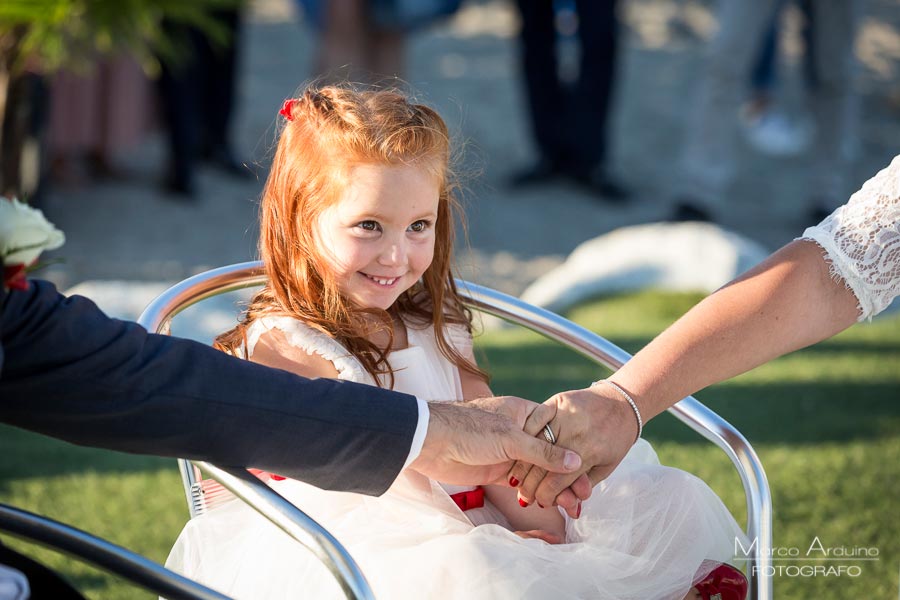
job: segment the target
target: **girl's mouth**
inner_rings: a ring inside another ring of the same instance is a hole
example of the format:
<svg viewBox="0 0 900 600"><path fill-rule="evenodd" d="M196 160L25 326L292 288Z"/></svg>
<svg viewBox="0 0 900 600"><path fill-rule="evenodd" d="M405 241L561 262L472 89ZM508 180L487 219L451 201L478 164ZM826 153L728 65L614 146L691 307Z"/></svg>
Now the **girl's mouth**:
<svg viewBox="0 0 900 600"><path fill-rule="evenodd" d="M382 287L391 287L401 278L397 277L378 277L369 275L365 273L360 273L374 283Z"/></svg>

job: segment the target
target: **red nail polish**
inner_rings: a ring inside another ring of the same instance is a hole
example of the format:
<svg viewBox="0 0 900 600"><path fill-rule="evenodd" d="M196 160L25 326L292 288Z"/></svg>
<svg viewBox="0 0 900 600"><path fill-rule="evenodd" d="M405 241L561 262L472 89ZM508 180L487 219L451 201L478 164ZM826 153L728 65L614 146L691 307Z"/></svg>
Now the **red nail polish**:
<svg viewBox="0 0 900 600"><path fill-rule="evenodd" d="M529 503L523 499L519 497L518 501L519 505L524 508L529 506Z"/></svg>
<svg viewBox="0 0 900 600"><path fill-rule="evenodd" d="M579 518L581 515L582 510L582 506L581 502L579 502L577 508L576 514L576 518Z"/></svg>
<svg viewBox="0 0 900 600"><path fill-rule="evenodd" d="M509 481L509 485L512 487L517 487L519 484L519 480L513 476L514 477L510 477Z"/></svg>
<svg viewBox="0 0 900 600"><path fill-rule="evenodd" d="M539 502L538 501L538 506L542 509L546 508Z"/></svg>

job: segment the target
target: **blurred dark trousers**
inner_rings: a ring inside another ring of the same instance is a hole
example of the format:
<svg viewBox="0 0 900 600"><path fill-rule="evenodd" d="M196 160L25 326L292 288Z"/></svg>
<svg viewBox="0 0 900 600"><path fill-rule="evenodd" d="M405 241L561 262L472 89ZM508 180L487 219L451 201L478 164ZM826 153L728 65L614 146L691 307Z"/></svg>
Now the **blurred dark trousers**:
<svg viewBox="0 0 900 600"><path fill-rule="evenodd" d="M614 0L575 0L573 4L578 16L578 38L581 50L577 80L570 86L565 85L559 78L554 6L553 0L516 0L521 16L521 54L533 135L541 155L568 170L586 170L602 164L605 158L608 114L614 83L618 27Z"/></svg>
<svg viewBox="0 0 900 600"><path fill-rule="evenodd" d="M788 0L779 0L776 4L770 25L763 39L756 63L751 72L751 84L754 91L771 92L775 86L777 68L779 39L781 28L781 13L788 4ZM804 47L804 74L809 85L815 85L816 79L814 66L815 62L814 55L815 44L812 32L813 25L812 0L797 0L795 3L804 16L802 32Z"/></svg>
<svg viewBox="0 0 900 600"><path fill-rule="evenodd" d="M198 29L168 22L162 24L182 50L176 63L171 65L164 61L159 83L162 105L168 128L171 157L175 177L184 176L189 177L198 154L210 152L214 147L227 145L230 120L234 106L236 61L240 30L239 24L240 12L236 10L218 11L212 16L228 30L229 38L225 45L216 44Z"/></svg>

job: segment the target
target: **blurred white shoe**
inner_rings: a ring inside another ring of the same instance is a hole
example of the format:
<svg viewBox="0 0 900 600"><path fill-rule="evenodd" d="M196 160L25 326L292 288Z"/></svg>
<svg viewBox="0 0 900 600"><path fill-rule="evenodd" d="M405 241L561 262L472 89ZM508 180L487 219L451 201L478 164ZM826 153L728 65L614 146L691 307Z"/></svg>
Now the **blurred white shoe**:
<svg viewBox="0 0 900 600"><path fill-rule="evenodd" d="M759 151L772 156L786 157L801 154L810 146L814 135L814 126L808 118L792 117L778 110L770 109L761 112L751 118L745 118L743 122L745 135L752 146Z"/></svg>

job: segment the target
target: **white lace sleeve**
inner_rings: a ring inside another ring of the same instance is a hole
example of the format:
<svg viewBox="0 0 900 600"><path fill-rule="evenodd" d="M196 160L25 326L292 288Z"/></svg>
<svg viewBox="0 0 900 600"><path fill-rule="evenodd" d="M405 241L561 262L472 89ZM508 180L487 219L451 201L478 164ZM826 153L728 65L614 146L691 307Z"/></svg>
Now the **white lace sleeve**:
<svg viewBox="0 0 900 600"><path fill-rule="evenodd" d="M813 241L823 249L833 276L843 281L858 299L859 321L873 316L885 309L900 292L900 156L896 156L891 164L865 183L859 191L852 195L849 201L816 226L808 228L799 239Z"/></svg>
<svg viewBox="0 0 900 600"><path fill-rule="evenodd" d="M247 353L251 356L261 336L272 329L276 329L283 332L291 346L301 349L311 355L315 353L332 363L337 371L340 379L362 383L374 384L374 381L358 360L338 342L319 330L313 328L298 320L291 317L277 317L272 316L259 318L251 324L247 331Z"/></svg>

